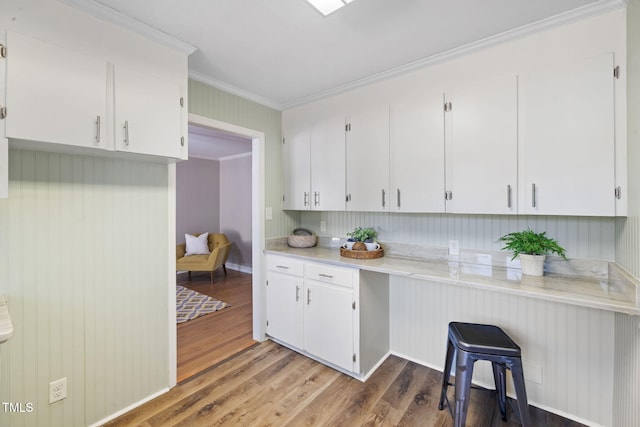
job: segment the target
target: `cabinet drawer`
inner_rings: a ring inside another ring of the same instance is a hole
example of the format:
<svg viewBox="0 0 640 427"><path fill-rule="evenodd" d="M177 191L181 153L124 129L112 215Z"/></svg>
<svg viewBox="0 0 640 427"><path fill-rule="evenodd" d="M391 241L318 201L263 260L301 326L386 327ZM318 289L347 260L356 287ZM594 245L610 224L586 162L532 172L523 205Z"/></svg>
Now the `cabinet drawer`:
<svg viewBox="0 0 640 427"><path fill-rule="evenodd" d="M345 268L316 263L307 263L305 267L305 278L311 279L343 286L351 288L353 286L354 274L357 270L349 268Z"/></svg>
<svg viewBox="0 0 640 427"><path fill-rule="evenodd" d="M273 256L267 256L267 269L271 271L302 277L304 269L303 266L303 262L297 260L289 257Z"/></svg>

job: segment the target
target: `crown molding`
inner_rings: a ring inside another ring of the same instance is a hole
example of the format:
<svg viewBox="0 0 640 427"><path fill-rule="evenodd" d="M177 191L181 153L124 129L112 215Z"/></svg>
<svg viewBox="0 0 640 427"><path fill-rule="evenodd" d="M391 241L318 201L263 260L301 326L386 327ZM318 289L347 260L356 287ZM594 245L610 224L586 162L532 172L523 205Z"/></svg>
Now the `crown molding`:
<svg viewBox="0 0 640 427"><path fill-rule="evenodd" d="M128 16L112 8L93 0L56 0L62 3L100 19L117 25L132 31L164 45L189 55L196 51L197 48L187 43L157 29L134 18Z"/></svg>
<svg viewBox="0 0 640 427"><path fill-rule="evenodd" d="M627 6L629 0L601 0L591 4L552 16L536 22L518 27L468 44L409 63L362 79L357 80L280 105L281 110L292 108L377 82L394 77L416 70L440 63L502 43L539 32L545 31L559 26L616 10Z"/></svg>
<svg viewBox="0 0 640 427"><path fill-rule="evenodd" d="M213 78L204 74L197 72L193 70L189 70L189 78L219 89L232 94L273 109L279 110L283 110L283 104L274 101L263 97Z"/></svg>
<svg viewBox="0 0 640 427"><path fill-rule="evenodd" d="M201 73L189 70L189 78L270 108L282 111L335 95L439 63L489 47L528 35L543 31L566 24L619 9L627 6L629 0L602 0L565 12L492 36L382 72L288 102L281 103L226 83ZM198 48L177 39L140 21L125 15L94 0L57 0L106 21L111 22L190 55Z"/></svg>

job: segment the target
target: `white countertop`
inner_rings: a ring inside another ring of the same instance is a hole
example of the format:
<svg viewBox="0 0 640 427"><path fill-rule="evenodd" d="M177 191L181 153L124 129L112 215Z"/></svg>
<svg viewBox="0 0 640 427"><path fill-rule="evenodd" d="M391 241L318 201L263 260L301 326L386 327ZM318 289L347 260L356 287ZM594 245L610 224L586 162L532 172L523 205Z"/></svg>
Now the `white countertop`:
<svg viewBox="0 0 640 427"><path fill-rule="evenodd" d="M8 307L4 298L1 294L0 297L0 343L5 342L13 336L13 326L9 314Z"/></svg>
<svg viewBox="0 0 640 427"><path fill-rule="evenodd" d="M573 276L548 272L542 277L522 275L520 268L515 268L438 259L427 259L407 258L387 255L381 258L367 260L353 259L342 257L338 247L317 246L312 248L291 248L279 241L274 241L267 245L266 253L290 256L311 261L323 262L335 265L351 267L369 271L454 285L470 287L550 301L635 315L640 315L639 298L640 284L614 263L607 263L604 274L600 271L594 275Z"/></svg>

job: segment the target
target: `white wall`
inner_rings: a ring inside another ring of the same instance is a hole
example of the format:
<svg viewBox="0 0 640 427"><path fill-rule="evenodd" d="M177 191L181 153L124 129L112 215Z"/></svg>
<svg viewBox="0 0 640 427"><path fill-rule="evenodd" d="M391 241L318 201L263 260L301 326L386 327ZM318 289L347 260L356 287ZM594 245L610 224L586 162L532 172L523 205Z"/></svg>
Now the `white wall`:
<svg viewBox="0 0 640 427"><path fill-rule="evenodd" d="M215 233L220 232L220 162L216 160L211 160L194 158L176 164L176 243L185 243L185 234L204 233L204 232Z"/></svg>
<svg viewBox="0 0 640 427"><path fill-rule="evenodd" d="M229 255L228 264L239 270L250 271L252 264L252 202L251 197L252 159L251 155L242 155L221 160L220 165L220 230L233 242L232 249Z"/></svg>

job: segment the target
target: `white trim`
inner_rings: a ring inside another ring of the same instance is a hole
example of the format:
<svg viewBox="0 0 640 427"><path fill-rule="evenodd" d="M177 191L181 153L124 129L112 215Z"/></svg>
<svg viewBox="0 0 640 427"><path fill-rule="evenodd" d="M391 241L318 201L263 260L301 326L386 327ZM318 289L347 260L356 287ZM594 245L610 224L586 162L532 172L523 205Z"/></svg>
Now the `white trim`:
<svg viewBox="0 0 640 427"><path fill-rule="evenodd" d="M253 339L257 341L264 341L266 334L266 296L264 286L260 286L265 282L266 269L264 260L265 238L265 201L265 133L202 116L189 113L189 123L207 127L252 139L252 268L253 328ZM171 369L177 369L174 365Z"/></svg>
<svg viewBox="0 0 640 427"><path fill-rule="evenodd" d="M252 274L253 270L252 267L246 266L241 265L233 263L227 263L225 264L227 268L232 270L241 272L243 273Z"/></svg>
<svg viewBox="0 0 640 427"><path fill-rule="evenodd" d="M150 39L189 55L196 51L197 48L188 43L178 39L137 19L130 17L110 7L95 1L83 0L58 0L58 1L76 9L108 22L112 23L142 35Z"/></svg>
<svg viewBox="0 0 640 427"><path fill-rule="evenodd" d="M277 110L282 110L284 105L273 100L261 96L229 84L223 82L212 77L190 69L188 74L189 78L219 89L229 93Z"/></svg>
<svg viewBox="0 0 640 427"><path fill-rule="evenodd" d="M164 394L169 391L169 388L165 388L139 401L132 404L109 416L90 425L89 427L96 427L101 426L138 407ZM172 329L176 329L174 324Z"/></svg>
<svg viewBox="0 0 640 427"><path fill-rule="evenodd" d="M223 161L236 159L240 158L249 157L252 155L252 152L248 152L246 153L242 153L219 158L220 161Z"/></svg>
<svg viewBox="0 0 640 427"><path fill-rule="evenodd" d="M190 78L280 111L285 110L380 81L401 75L405 73L446 61L524 36L543 31L593 16L610 12L627 6L628 0L601 0L590 4L565 12L510 30L440 53L376 74L341 85L336 87L287 102L280 103L243 90L192 70L188 71Z"/></svg>
<svg viewBox="0 0 640 427"><path fill-rule="evenodd" d="M176 224L176 164L171 162L168 166L168 225L169 229L168 234L168 257L167 261L168 275L168 331L169 335L168 340L168 356L169 366L174 368L169 370L169 387L172 388L177 384L177 339L176 316L176 295L175 291L176 281L176 260L175 256L176 238L176 234L175 230Z"/></svg>

